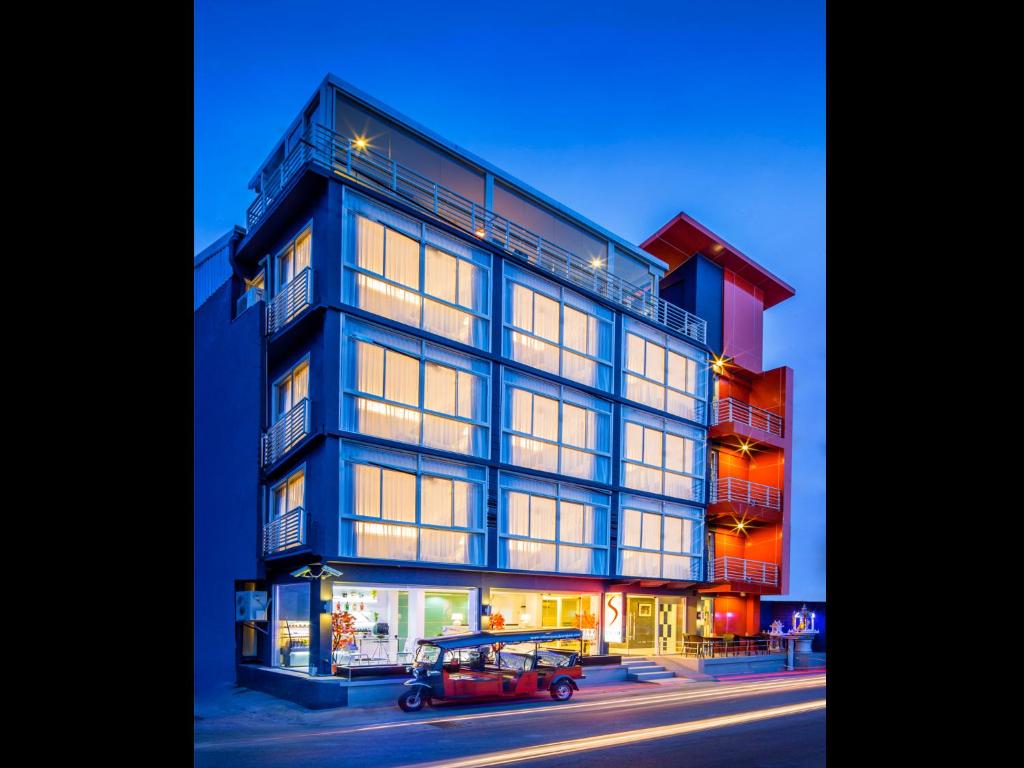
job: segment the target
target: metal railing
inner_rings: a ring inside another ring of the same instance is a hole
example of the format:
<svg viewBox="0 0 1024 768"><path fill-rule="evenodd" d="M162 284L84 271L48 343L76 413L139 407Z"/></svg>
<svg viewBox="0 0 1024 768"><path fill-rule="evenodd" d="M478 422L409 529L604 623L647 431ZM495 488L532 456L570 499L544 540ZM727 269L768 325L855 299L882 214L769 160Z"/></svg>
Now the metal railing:
<svg viewBox="0 0 1024 768"><path fill-rule="evenodd" d="M267 305L267 335L271 335L280 330L287 325L299 314L312 304L312 270L308 266L286 284L279 291Z"/></svg>
<svg viewBox="0 0 1024 768"><path fill-rule="evenodd" d="M292 447L310 433L309 398L304 398L280 418L262 437L262 448L261 452L262 466L269 466L273 464L286 454Z"/></svg>
<svg viewBox="0 0 1024 768"><path fill-rule="evenodd" d="M766 655L770 653L779 653L784 651L780 644L768 638L739 637L729 640L717 638L688 636L682 643L682 655L709 658L717 658L735 656L747 656Z"/></svg>
<svg viewBox="0 0 1024 768"><path fill-rule="evenodd" d="M354 142L321 125L313 125L281 166L269 175L271 187L263 190L247 211L247 220L250 231L266 213L268 207L290 176L307 160L320 164L334 173L369 182L398 196L472 236L496 245L511 254L517 255L541 269L617 303L651 321L686 335L702 343L706 342L706 321L654 295L650 289L634 285L601 267L586 260L512 221L415 172L371 148L356 146Z"/></svg>
<svg viewBox="0 0 1024 768"><path fill-rule="evenodd" d="M263 526L263 554L268 555L306 544L308 524L306 511L301 508L296 508L278 517Z"/></svg>
<svg viewBox="0 0 1024 768"><path fill-rule="evenodd" d="M715 558L713 570L713 581L741 582L778 586L778 565L773 563L729 556Z"/></svg>
<svg viewBox="0 0 1024 768"><path fill-rule="evenodd" d="M722 502L735 502L751 504L777 510L781 510L781 491L777 488L732 477L719 478L713 488L711 503Z"/></svg>
<svg viewBox="0 0 1024 768"><path fill-rule="evenodd" d="M730 397L716 400L713 410L713 424L719 424L732 421L746 424L752 427L781 437L783 433L783 418L766 410Z"/></svg>

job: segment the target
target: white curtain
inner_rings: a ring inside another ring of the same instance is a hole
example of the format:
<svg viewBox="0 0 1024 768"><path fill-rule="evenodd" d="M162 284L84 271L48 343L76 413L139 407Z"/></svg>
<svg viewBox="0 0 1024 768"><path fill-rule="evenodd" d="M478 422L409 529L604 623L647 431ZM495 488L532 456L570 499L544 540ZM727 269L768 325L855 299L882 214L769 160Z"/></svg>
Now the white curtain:
<svg viewBox="0 0 1024 768"><path fill-rule="evenodd" d="M626 337L627 345L626 369L642 375L645 371L644 356L644 340L635 334L627 333Z"/></svg>
<svg viewBox="0 0 1024 768"><path fill-rule="evenodd" d="M624 455L626 459L637 461L643 461L643 427L632 422L626 422L625 427L625 440Z"/></svg>
<svg viewBox="0 0 1024 768"><path fill-rule="evenodd" d="M484 281L486 274L484 270L474 264L463 259L459 259L457 264L458 274L458 304L462 306L480 311L484 309L482 298L485 294Z"/></svg>
<svg viewBox="0 0 1024 768"><path fill-rule="evenodd" d="M644 512L642 523L642 548L647 549L661 550L661 522L662 518L660 514Z"/></svg>
<svg viewBox="0 0 1024 768"><path fill-rule="evenodd" d="M416 475L389 469L382 469L382 496L381 515L383 519L404 522L416 522Z"/></svg>
<svg viewBox="0 0 1024 768"><path fill-rule="evenodd" d="M395 282L417 291L420 289L419 270L419 257L420 245L418 241L392 230L386 230L385 251L385 277Z"/></svg>
<svg viewBox="0 0 1024 768"><path fill-rule="evenodd" d="M304 363L296 368L293 374L293 405L295 405L308 396L309 365Z"/></svg>
<svg viewBox="0 0 1024 768"><path fill-rule="evenodd" d="M457 283L456 258L431 246L425 246L425 264L424 287L425 293L453 304L456 303L457 293Z"/></svg>
<svg viewBox="0 0 1024 768"><path fill-rule="evenodd" d="M556 545L552 543L546 543L516 540L506 540L508 556L507 561L507 567L520 570L549 571L555 571L556 555Z"/></svg>
<svg viewBox="0 0 1024 768"><path fill-rule="evenodd" d="M626 377L625 396L629 399L660 409L665 409L665 387L627 373Z"/></svg>
<svg viewBox="0 0 1024 768"><path fill-rule="evenodd" d="M424 408L453 416L456 412L456 408L458 376L455 369L433 363L428 361L425 365L424 378Z"/></svg>
<svg viewBox="0 0 1024 768"><path fill-rule="evenodd" d="M694 499L694 482L691 478L666 471L664 474L664 495L685 499Z"/></svg>
<svg viewBox="0 0 1024 768"><path fill-rule="evenodd" d="M539 441L515 435L510 437L510 463L530 468L551 472L558 472L558 445Z"/></svg>
<svg viewBox="0 0 1024 768"><path fill-rule="evenodd" d="M576 477L594 479L596 472L596 457L592 454L570 448L564 447L560 449L562 461L561 468L562 473Z"/></svg>
<svg viewBox="0 0 1024 768"><path fill-rule="evenodd" d="M420 559L424 561L451 563L470 563L468 543L470 535L464 532L432 529L420 529Z"/></svg>
<svg viewBox="0 0 1024 768"><path fill-rule="evenodd" d="M356 369L356 388L359 392L384 397L384 348L361 341L356 341L355 365Z"/></svg>
<svg viewBox="0 0 1024 768"><path fill-rule="evenodd" d="M512 325L530 333L533 333L533 292L517 283L512 283Z"/></svg>
<svg viewBox="0 0 1024 768"><path fill-rule="evenodd" d="M534 296L534 334L553 343L559 343L559 303L537 292Z"/></svg>
<svg viewBox="0 0 1024 768"><path fill-rule="evenodd" d="M555 511L556 507L555 499L541 496L531 496L531 517L530 536L534 539L552 540L556 539Z"/></svg>
<svg viewBox="0 0 1024 768"><path fill-rule="evenodd" d="M570 502L562 501L560 505L559 540L563 542L580 543L589 543L585 537L584 518L584 505Z"/></svg>
<svg viewBox="0 0 1024 768"><path fill-rule="evenodd" d="M521 536L529 536L529 518L530 496L524 493L516 492L507 492L507 532L512 535Z"/></svg>
<svg viewBox="0 0 1024 768"><path fill-rule="evenodd" d="M593 569L593 561L594 551L589 548L560 545L558 549L558 571L566 573L591 573Z"/></svg>
<svg viewBox="0 0 1024 768"><path fill-rule="evenodd" d="M588 343L588 315L569 306L564 306L564 326L563 345L578 352L587 353L589 348Z"/></svg>
<svg viewBox="0 0 1024 768"><path fill-rule="evenodd" d="M402 404L419 407L420 403L419 394L419 360L387 348L385 360L385 398Z"/></svg>
<svg viewBox="0 0 1024 768"><path fill-rule="evenodd" d="M357 430L363 433L411 444L419 444L422 412L362 398L356 398Z"/></svg>
<svg viewBox="0 0 1024 768"><path fill-rule="evenodd" d="M384 227L379 223L371 221L361 216L356 216L356 265L371 272L378 274L384 274Z"/></svg>
<svg viewBox="0 0 1024 768"><path fill-rule="evenodd" d="M369 312L383 316L414 327L420 327L421 303L422 299L419 295L360 273L356 278L357 290L357 301L359 306Z"/></svg>
<svg viewBox="0 0 1024 768"><path fill-rule="evenodd" d="M303 507L304 505L304 473L300 472L288 479L287 488L287 511Z"/></svg>
<svg viewBox="0 0 1024 768"><path fill-rule="evenodd" d="M535 338L513 331L511 335L512 343L512 358L517 361L529 366L541 369L559 375L559 347Z"/></svg>
<svg viewBox="0 0 1024 768"><path fill-rule="evenodd" d="M686 441L681 437L667 433L665 435L665 461L664 465L666 469L676 472L684 472L685 450L685 445Z"/></svg>
<svg viewBox="0 0 1024 768"><path fill-rule="evenodd" d="M452 523L453 493L452 480L445 478L425 476L422 479L422 500L421 523L451 527Z"/></svg>
<svg viewBox="0 0 1024 768"><path fill-rule="evenodd" d="M664 539L663 550L667 552L676 552L674 553L688 552L690 549L683 549L683 520L672 516L665 516L664 521Z"/></svg>
<svg viewBox="0 0 1024 768"><path fill-rule="evenodd" d="M650 428L644 427L644 456L643 461L645 464L659 467L663 467L663 445L664 433Z"/></svg>
<svg viewBox="0 0 1024 768"><path fill-rule="evenodd" d="M585 409L564 402L563 407L562 436L562 442L567 445L586 448L593 446L588 445L587 434L588 421L587 416L589 412Z"/></svg>
<svg viewBox="0 0 1024 768"><path fill-rule="evenodd" d="M683 556L671 555L666 554L663 558L664 562L663 571L662 575L666 578L671 578L683 580L688 580L693 578L692 569L692 558Z"/></svg>
<svg viewBox="0 0 1024 768"><path fill-rule="evenodd" d="M663 471L633 463L625 462L625 480L624 484L628 487L655 493L663 493L662 482Z"/></svg>
<svg viewBox="0 0 1024 768"><path fill-rule="evenodd" d="M305 230L296 241L294 255L294 276L298 275L311 264L311 230Z"/></svg>
<svg viewBox="0 0 1024 768"><path fill-rule="evenodd" d="M556 400L535 394L533 404L533 434L537 437L553 441L558 441L559 419L558 409L560 403Z"/></svg>
<svg viewBox="0 0 1024 768"><path fill-rule="evenodd" d="M352 466L352 514L367 517L380 517L381 491L380 483L381 479L380 468L373 466L356 464Z"/></svg>
<svg viewBox="0 0 1024 768"><path fill-rule="evenodd" d="M274 489L271 516L276 517L285 514L289 509L287 505L287 487L283 484Z"/></svg>
<svg viewBox="0 0 1024 768"><path fill-rule="evenodd" d="M692 420L698 420L696 405L697 401L688 395L683 394L670 389L667 391L667 403L665 410L675 415Z"/></svg>
<svg viewBox="0 0 1024 768"><path fill-rule="evenodd" d="M361 521L356 521L354 526L356 539L356 553L358 557L363 557L407 561L415 561L417 553L417 527L394 525Z"/></svg>
<svg viewBox="0 0 1024 768"><path fill-rule="evenodd" d="M290 376L278 384L277 389L277 411L275 415L275 421L290 410L294 403L292 396L293 387L292 386L292 379Z"/></svg>
<svg viewBox="0 0 1024 768"><path fill-rule="evenodd" d="M475 419L477 414L484 412L484 391L483 380L476 375L462 371L457 371L457 415L462 418Z"/></svg>
<svg viewBox="0 0 1024 768"><path fill-rule="evenodd" d="M661 555L656 553L650 553L631 550L621 550L623 575L656 577L660 576L660 565Z"/></svg>
<svg viewBox="0 0 1024 768"><path fill-rule="evenodd" d="M640 511L626 508L622 510L622 529L620 533L621 545L631 547L641 547L641 518L642 514Z"/></svg>
<svg viewBox="0 0 1024 768"><path fill-rule="evenodd" d="M475 427L457 420L430 414L423 414L423 439L424 445L444 450L466 454L476 454L472 443L472 438Z"/></svg>
<svg viewBox="0 0 1024 768"><path fill-rule="evenodd" d="M659 345L646 341L646 364L645 377L661 383L665 382L665 349Z"/></svg>
<svg viewBox="0 0 1024 768"><path fill-rule="evenodd" d="M476 527L475 513L476 493L470 483L458 480L453 480L453 519L452 526L457 527ZM471 526L471 516L473 520Z"/></svg>
<svg viewBox="0 0 1024 768"><path fill-rule="evenodd" d="M562 376L568 379L592 386L597 386L597 365L594 361L567 350L562 350L563 363Z"/></svg>
<svg viewBox="0 0 1024 768"><path fill-rule="evenodd" d="M463 311L429 299L425 299L424 308L423 329L443 337L452 339L468 345L473 345L473 319L471 315Z"/></svg>
<svg viewBox="0 0 1024 768"><path fill-rule="evenodd" d="M511 428L516 431L531 434L533 433L533 394L523 389L512 388L511 392L512 396L512 417Z"/></svg>

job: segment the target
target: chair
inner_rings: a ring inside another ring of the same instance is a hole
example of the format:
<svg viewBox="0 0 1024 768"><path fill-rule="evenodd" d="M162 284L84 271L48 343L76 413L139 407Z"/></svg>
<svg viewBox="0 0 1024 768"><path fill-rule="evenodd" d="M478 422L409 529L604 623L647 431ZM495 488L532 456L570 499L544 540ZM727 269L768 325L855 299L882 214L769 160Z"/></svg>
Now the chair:
<svg viewBox="0 0 1024 768"><path fill-rule="evenodd" d="M415 638L409 636L402 647L402 650L396 651L396 663L398 664L403 663L403 657L405 657L405 663L411 663L415 654ZM397 649L399 636L395 635Z"/></svg>
<svg viewBox="0 0 1024 768"><path fill-rule="evenodd" d="M737 636L733 633L723 633L722 638L724 645L724 655L732 655L736 655L736 646L733 644ZM733 652L730 654L730 648Z"/></svg>

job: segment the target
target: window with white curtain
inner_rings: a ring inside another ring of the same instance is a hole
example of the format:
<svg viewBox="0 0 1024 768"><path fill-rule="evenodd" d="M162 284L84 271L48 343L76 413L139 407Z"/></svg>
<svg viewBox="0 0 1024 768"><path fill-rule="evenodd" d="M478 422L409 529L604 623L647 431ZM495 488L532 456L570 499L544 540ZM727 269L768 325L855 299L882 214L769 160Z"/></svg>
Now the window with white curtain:
<svg viewBox="0 0 1024 768"><path fill-rule="evenodd" d="M282 418L294 407L308 397L309 375L309 364L308 358L297 364L275 382L272 394L272 422L276 422Z"/></svg>
<svg viewBox="0 0 1024 768"><path fill-rule="evenodd" d="M486 495L486 469L345 442L342 451L341 555L364 558L474 565L484 565L484 506Z"/></svg>
<svg viewBox="0 0 1024 768"><path fill-rule="evenodd" d="M609 495L567 484L550 482L502 472L500 476L499 543L499 567L514 570L566 573L606 574Z"/></svg>
<svg viewBox="0 0 1024 768"><path fill-rule="evenodd" d="M614 314L609 310L561 286L505 262L505 308L504 356L524 364L602 390L611 391L611 363Z"/></svg>
<svg viewBox="0 0 1024 768"><path fill-rule="evenodd" d="M272 487L270 497L269 519L272 520L282 516L293 510L304 508L304 498L305 472L304 468L300 468Z"/></svg>
<svg viewBox="0 0 1024 768"><path fill-rule="evenodd" d="M689 344L629 318L624 318L623 397L692 421L705 423L708 360L706 353Z"/></svg>
<svg viewBox="0 0 1024 768"><path fill-rule="evenodd" d="M348 194L348 231L345 249L345 299L365 310L480 349L489 349L489 312L490 256L415 220L353 194Z"/></svg>
<svg viewBox="0 0 1024 768"><path fill-rule="evenodd" d="M275 285L275 295L283 290L292 280L301 275L303 271L311 266L312 225L305 228L299 235L288 243L279 253L274 262L276 266Z"/></svg>
<svg viewBox="0 0 1024 768"><path fill-rule="evenodd" d="M638 490L696 501L703 501L704 458L705 434L703 430L646 413L633 408L623 407L622 428L622 485Z"/></svg>
<svg viewBox="0 0 1024 768"><path fill-rule="evenodd" d="M390 331L346 316L344 320L342 365L344 397L343 426L346 430L411 444L486 458L489 454L488 435L489 363L427 342Z"/></svg>
<svg viewBox="0 0 1024 768"><path fill-rule="evenodd" d="M701 577L703 536L703 514L701 509L624 494L620 497L619 528L619 558L618 575L639 576L698 581Z"/></svg>
<svg viewBox="0 0 1024 768"><path fill-rule="evenodd" d="M611 404L576 390L508 369L503 369L504 391L502 461L529 468L610 483L610 436Z"/></svg>

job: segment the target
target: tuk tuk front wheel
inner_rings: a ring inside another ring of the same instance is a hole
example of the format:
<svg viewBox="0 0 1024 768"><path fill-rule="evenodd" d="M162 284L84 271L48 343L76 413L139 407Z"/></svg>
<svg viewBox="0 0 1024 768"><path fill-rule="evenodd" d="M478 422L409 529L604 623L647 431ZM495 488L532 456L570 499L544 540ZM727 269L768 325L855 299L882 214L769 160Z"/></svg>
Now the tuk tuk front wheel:
<svg viewBox="0 0 1024 768"><path fill-rule="evenodd" d="M420 688L417 688L412 690L404 692L398 699L398 704L401 709L406 712L415 712L421 710L427 701Z"/></svg>
<svg viewBox="0 0 1024 768"><path fill-rule="evenodd" d="M562 681L551 686L550 691L551 697L557 701L566 701L570 699L573 693L571 685L568 682Z"/></svg>

